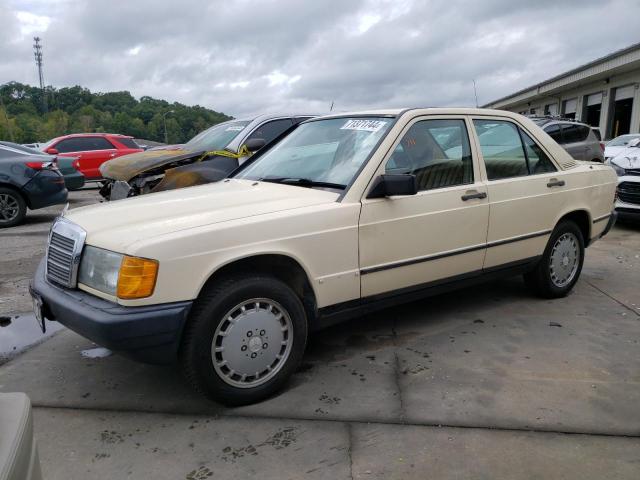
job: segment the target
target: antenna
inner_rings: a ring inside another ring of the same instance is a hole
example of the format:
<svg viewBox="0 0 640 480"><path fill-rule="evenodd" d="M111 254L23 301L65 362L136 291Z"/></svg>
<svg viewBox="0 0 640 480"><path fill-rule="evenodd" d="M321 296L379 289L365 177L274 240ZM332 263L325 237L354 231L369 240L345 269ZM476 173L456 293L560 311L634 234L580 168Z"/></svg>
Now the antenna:
<svg viewBox="0 0 640 480"><path fill-rule="evenodd" d="M479 107L478 102L476 86L476 82L474 78L473 81L474 92L475 100L475 105L477 109Z"/></svg>
<svg viewBox="0 0 640 480"><path fill-rule="evenodd" d="M40 43L40 37L34 37L34 43L33 47L34 51L34 56L38 70L40 88L42 92L42 96L43 106L44 112L47 112L47 104L45 90L43 70L42 53L42 46Z"/></svg>
<svg viewBox="0 0 640 480"><path fill-rule="evenodd" d="M330 108L330 112L332 112L334 105L334 101L332 101L331 104Z"/></svg>

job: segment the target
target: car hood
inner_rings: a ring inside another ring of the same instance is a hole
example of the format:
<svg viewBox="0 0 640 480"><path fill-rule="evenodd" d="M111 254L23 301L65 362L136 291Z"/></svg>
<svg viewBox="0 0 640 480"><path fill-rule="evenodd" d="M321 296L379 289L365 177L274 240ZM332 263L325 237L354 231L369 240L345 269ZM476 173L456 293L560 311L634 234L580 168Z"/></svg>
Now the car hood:
<svg viewBox="0 0 640 480"><path fill-rule="evenodd" d="M626 147L621 151L614 157L610 159L611 162L625 169L640 169L640 147Z"/></svg>
<svg viewBox="0 0 640 480"><path fill-rule="evenodd" d="M115 180L128 181L134 177L146 171L166 165L173 162L190 158L202 155L205 151L196 151L184 148L183 146L171 146L160 149L149 150L122 156L108 161L101 165L100 170L102 177Z"/></svg>
<svg viewBox="0 0 640 480"><path fill-rule="evenodd" d="M83 228L87 233L87 243L115 251L129 253L127 249L136 242L175 232L213 224L263 215L288 210L335 202L339 196L337 192L256 181L230 179L222 182L128 198L123 200L84 207L68 211L65 217Z"/></svg>

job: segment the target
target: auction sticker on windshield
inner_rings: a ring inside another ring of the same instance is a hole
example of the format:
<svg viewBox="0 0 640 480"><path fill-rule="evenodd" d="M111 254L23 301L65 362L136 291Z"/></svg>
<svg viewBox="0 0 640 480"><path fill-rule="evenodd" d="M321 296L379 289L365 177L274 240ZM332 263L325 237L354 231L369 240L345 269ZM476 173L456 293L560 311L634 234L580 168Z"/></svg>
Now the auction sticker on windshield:
<svg viewBox="0 0 640 480"><path fill-rule="evenodd" d="M240 131L244 129L246 127L242 126L230 126L224 131Z"/></svg>
<svg viewBox="0 0 640 480"><path fill-rule="evenodd" d="M343 130L357 130L362 131L377 132L387 124L387 121L375 120L355 119L351 119L346 122L341 128Z"/></svg>

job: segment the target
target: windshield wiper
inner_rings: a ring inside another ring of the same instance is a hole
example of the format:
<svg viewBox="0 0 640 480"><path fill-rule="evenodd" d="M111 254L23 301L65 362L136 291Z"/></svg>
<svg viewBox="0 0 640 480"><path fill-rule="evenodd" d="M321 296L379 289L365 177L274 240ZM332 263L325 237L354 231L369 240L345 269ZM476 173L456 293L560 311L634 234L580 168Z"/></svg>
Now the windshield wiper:
<svg viewBox="0 0 640 480"><path fill-rule="evenodd" d="M307 178L285 177L267 177L263 178L260 178L259 181L286 184L304 187L321 187L337 189L344 190L346 187L346 185L336 183L317 181Z"/></svg>

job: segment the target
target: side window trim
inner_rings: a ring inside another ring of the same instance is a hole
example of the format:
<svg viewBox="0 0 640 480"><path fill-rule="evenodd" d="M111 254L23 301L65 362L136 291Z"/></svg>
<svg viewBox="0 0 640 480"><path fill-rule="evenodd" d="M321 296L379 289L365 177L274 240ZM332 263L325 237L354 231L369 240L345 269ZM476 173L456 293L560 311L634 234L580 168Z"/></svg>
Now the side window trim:
<svg viewBox="0 0 640 480"><path fill-rule="evenodd" d="M470 116L469 120L473 129L473 139L477 142L478 160L484 171L484 177L487 182L494 182L519 178L525 178L532 175L539 175L548 174L553 172L530 173L523 176L508 177L496 179L489 179L486 170L485 160L480 143L477 132L474 125L474 120L490 120L507 122L512 124L518 132L522 148L526 159L527 170L529 173L529 161L524 142L522 136L522 132L526 133L534 142L546 155L555 168L557 173L561 171L555 159L544 146L539 143L534 135L523 126L509 118L505 117L483 116ZM558 124L561 129L561 135L563 135L563 128L562 124Z"/></svg>
<svg viewBox="0 0 640 480"><path fill-rule="evenodd" d="M385 173L387 164L391 159L395 151L411 128L420 122L429 121L460 121L466 135L468 146L468 151L471 161L471 181L469 182L452 185L439 186L434 188L420 189L417 193L418 195L438 192L448 189L452 189L471 186L482 181L482 177L479 168L479 163L475 141L470 132L470 118L465 115L444 116L440 115L425 115L416 117L409 121L398 135L389 150L385 155L379 167L377 175Z"/></svg>

